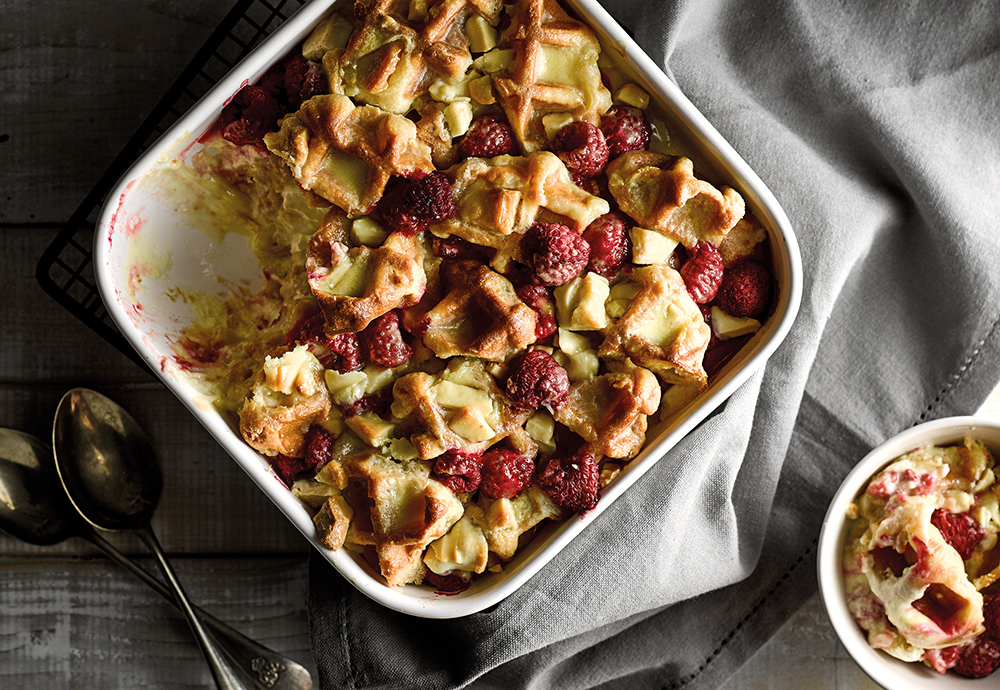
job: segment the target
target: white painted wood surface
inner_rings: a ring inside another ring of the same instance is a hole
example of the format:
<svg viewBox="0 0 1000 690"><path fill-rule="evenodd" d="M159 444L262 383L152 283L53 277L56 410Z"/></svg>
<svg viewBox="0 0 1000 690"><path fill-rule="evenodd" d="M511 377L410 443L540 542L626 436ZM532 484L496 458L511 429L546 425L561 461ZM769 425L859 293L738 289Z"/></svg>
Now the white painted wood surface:
<svg viewBox="0 0 1000 690"><path fill-rule="evenodd" d="M128 407L150 433L162 461L167 485L153 525L194 602L257 640L311 667L306 607L306 546L295 530L161 385L113 349L42 292L33 276L38 258L141 121L229 8L230 2L199 0L104 0L96 4L69 0L0 0L0 249L5 288L0 315L0 425L48 438L55 405L66 389L82 384L103 391ZM0 533L0 690L210 687L209 673L179 614L83 541L73 541L49 548L31 547ZM838 690L872 688L835 639L816 596L725 685L726 690L825 688ZM112 541L153 569L137 540L116 536ZM984 412L1000 418L1000 396L994 395Z"/></svg>

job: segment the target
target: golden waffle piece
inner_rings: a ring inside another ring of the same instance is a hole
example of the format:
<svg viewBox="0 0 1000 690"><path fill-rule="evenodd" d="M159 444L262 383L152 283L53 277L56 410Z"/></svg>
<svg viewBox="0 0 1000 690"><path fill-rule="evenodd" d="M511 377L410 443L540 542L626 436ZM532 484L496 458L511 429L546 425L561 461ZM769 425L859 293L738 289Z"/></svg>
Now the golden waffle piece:
<svg viewBox="0 0 1000 690"><path fill-rule="evenodd" d="M752 254L755 248L767 238L767 231L753 213L747 212L744 216L725 237L718 246L719 252L725 266L729 266L735 262Z"/></svg>
<svg viewBox="0 0 1000 690"><path fill-rule="evenodd" d="M626 361L614 371L572 385L566 402L554 411L554 418L587 441L594 457L633 458L644 444L648 416L656 412L660 402L660 387L655 375L647 369L632 365Z"/></svg>
<svg viewBox="0 0 1000 690"><path fill-rule="evenodd" d="M417 172L434 171L430 148L418 138L416 124L404 117L388 113L374 106L357 106L345 95L318 95L306 101L297 112L282 119L279 131L265 135L264 140L269 150L286 161L299 185L304 189L341 208L351 217L367 213L381 197L388 181L394 175L408 177Z"/></svg>
<svg viewBox="0 0 1000 690"><path fill-rule="evenodd" d="M499 271L506 271L512 259L521 259L520 243L524 233L535 221L556 222L582 233L593 220L609 211L610 207L607 201L584 191L573 182L563 162L553 152L539 151L526 157L500 156L492 159L468 158L450 172L454 178L453 190L457 213L455 218L430 224L429 230L438 237L456 236L478 245L495 249L496 253L491 265Z"/></svg>
<svg viewBox="0 0 1000 690"><path fill-rule="evenodd" d="M347 479L342 496L354 515L343 542L348 546L374 547L382 574L390 586L421 582L426 571L422 558L424 549L433 541L445 535L463 515L464 505L448 488L431 478L429 464L420 461L398 462L374 452L347 455L339 460ZM325 516L315 521L322 540L335 538L336 520L328 521Z"/></svg>
<svg viewBox="0 0 1000 690"><path fill-rule="evenodd" d="M332 75L331 85L357 100L396 114L406 114L417 98L425 94L437 82L453 84L461 81L472 65L467 24L480 16L490 26L497 25L503 5L501 0L442 0L435 2L416 0L362 0L355 3L355 28L344 50L323 58L324 65Z"/></svg>
<svg viewBox="0 0 1000 690"><path fill-rule="evenodd" d="M548 146L548 138L541 118L550 113L567 113L575 120L583 120L599 126L601 116L612 106L611 95L603 84L597 63L601 46L590 28L569 16L555 0L518 0L513 8L510 26L502 33L499 51L509 51L510 60L495 59L502 67L492 75L497 100L505 112L523 152L527 154Z"/></svg>
<svg viewBox="0 0 1000 690"><path fill-rule="evenodd" d="M622 316L610 325L598 352L600 357L613 359L627 357L640 366L650 369L659 375L668 383L695 384L701 389L707 386L707 377L702 362L711 337L711 331L700 310L689 294L683 279L678 272L666 265L654 265L633 269L628 279L638 284L638 291Z"/></svg>
<svg viewBox="0 0 1000 690"><path fill-rule="evenodd" d="M471 513L474 523L482 529L490 551L505 560L513 557L519 545L521 536L544 520L557 518L562 515L562 510L536 483L513 499L492 499L481 494L478 505L467 507L467 513Z"/></svg>
<svg viewBox="0 0 1000 690"><path fill-rule="evenodd" d="M648 151L632 151L623 154L611 161L606 169L609 190L623 211L642 227L658 231L690 248L704 240L717 246L743 216L745 211L744 199L730 187L719 189L695 176L692 160L684 157L674 157Z"/></svg>
<svg viewBox="0 0 1000 690"><path fill-rule="evenodd" d="M451 449L480 453L506 438L523 455L535 456L538 446L523 428L533 411L510 406L492 377L487 373L481 360L460 357L451 361L446 369L437 375L420 372L406 374L397 380L393 388L392 416L398 420L397 429L410 429L409 439L422 459L432 459Z"/></svg>
<svg viewBox="0 0 1000 690"><path fill-rule="evenodd" d="M240 433L250 446L265 456L273 457L280 454L292 457L303 457L306 434L313 423L325 419L331 408L331 398L324 381L324 367L303 345L289 351L277 350L265 358L251 393L239 411Z"/></svg>
<svg viewBox="0 0 1000 690"><path fill-rule="evenodd" d="M442 270L447 292L438 304L423 317L426 327L422 342L440 358L468 355L495 362L504 362L535 341L536 312L526 305L517 297L513 285L503 276L483 265L473 261L461 261L444 265Z"/></svg>
<svg viewBox="0 0 1000 690"><path fill-rule="evenodd" d="M373 320L393 309L412 306L418 303L426 290L427 282L423 262L425 252L417 237L391 233L381 246L374 249L366 246L348 247L343 241L348 221L340 211L328 213L320 229L310 240L306 266L309 285L324 315L327 335L361 331Z"/></svg>

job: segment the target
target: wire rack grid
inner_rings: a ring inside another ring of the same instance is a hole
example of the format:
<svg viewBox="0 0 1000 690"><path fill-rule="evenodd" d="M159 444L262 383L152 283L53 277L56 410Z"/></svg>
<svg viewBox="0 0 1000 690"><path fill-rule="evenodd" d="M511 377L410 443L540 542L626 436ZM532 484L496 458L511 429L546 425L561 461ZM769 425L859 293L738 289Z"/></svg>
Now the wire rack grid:
<svg viewBox="0 0 1000 690"><path fill-rule="evenodd" d="M146 365L114 324L101 299L96 285L92 249L97 218L108 194L129 166L245 56L305 4L306 0L238 0L167 91L44 252L36 268L36 277L43 290L89 327L141 366Z"/></svg>

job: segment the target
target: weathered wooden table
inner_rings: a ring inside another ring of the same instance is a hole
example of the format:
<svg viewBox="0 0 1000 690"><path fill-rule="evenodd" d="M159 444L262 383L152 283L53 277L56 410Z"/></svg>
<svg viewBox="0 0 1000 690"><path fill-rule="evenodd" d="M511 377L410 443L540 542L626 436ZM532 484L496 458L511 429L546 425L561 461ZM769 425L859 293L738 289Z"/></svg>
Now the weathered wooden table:
<svg viewBox="0 0 1000 690"><path fill-rule="evenodd" d="M38 259L99 177L228 10L231 3L199 0L104 0L100 4L57 0L3 0L0 27L0 251L5 289L0 334L0 425L50 439L52 414L61 395L74 385L95 388L124 404L148 431L159 453L167 485L153 525L193 601L262 643L313 668L306 610L306 542L162 385L41 291L34 275ZM0 533L0 689L38 688L183 688L211 686L209 672L180 615L85 542L74 540L49 548L32 547ZM730 688L873 688L839 646L815 596L725 687ZM154 566L137 540L122 536L111 540L152 570ZM1000 414L995 401L987 411Z"/></svg>

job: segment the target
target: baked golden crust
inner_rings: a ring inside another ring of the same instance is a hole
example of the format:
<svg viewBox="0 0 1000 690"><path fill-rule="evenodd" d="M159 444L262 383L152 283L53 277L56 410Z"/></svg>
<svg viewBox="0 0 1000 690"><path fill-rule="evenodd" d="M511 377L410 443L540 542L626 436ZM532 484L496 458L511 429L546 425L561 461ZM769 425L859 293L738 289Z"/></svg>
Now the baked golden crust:
<svg viewBox="0 0 1000 690"><path fill-rule="evenodd" d="M331 408L331 398L324 381L323 368L303 347L290 352L283 349L276 350L266 357L264 364L258 371L252 392L239 411L240 433L249 445L265 456L285 455L291 457L302 457L307 433L312 425L326 418Z"/></svg>
<svg viewBox="0 0 1000 690"><path fill-rule="evenodd" d="M525 456L534 456L538 448L524 429L524 424L534 411L511 406L490 375L486 373L482 361L456 357L441 374L433 375L423 372L414 372L401 377L394 383L391 411L401 428L412 430L409 439L422 459L432 459L451 449L478 454L506 438Z"/></svg>
<svg viewBox="0 0 1000 690"><path fill-rule="evenodd" d="M501 46L513 51L512 58L506 67L492 76L497 100L503 108L524 154L548 147L548 139L542 119L548 113L567 114L575 120L583 120L599 126L601 115L611 107L611 93L604 87L597 61L600 54L600 45L590 28L569 16L556 0L518 0L513 7L512 21L502 35Z"/></svg>
<svg viewBox="0 0 1000 690"><path fill-rule="evenodd" d="M638 453L644 443L648 416L656 412L660 402L660 387L655 375L646 369L626 363L618 370L572 385L567 401L553 412L555 419L585 439L595 457L632 458Z"/></svg>
<svg viewBox="0 0 1000 690"><path fill-rule="evenodd" d="M390 586L421 582L425 571L421 555L428 544L446 534L461 517L464 510L462 503L450 490L430 477L429 465L421 462L398 462L374 452L346 456L339 460L350 481L343 495L355 514L344 541L347 545L373 546L378 557L381 571Z"/></svg>
<svg viewBox="0 0 1000 690"><path fill-rule="evenodd" d="M610 207L607 201L584 191L574 183L562 161L550 151L538 151L526 157L514 156L501 156L491 159L469 158L448 172L454 178L453 189L457 213L455 218L431 224L428 229L438 237L457 236L474 244L496 250L490 265L499 271L505 271L512 260L521 260L520 243L523 235L536 221L557 222L582 233L591 222L609 211Z"/></svg>
<svg viewBox="0 0 1000 690"><path fill-rule="evenodd" d="M475 356L489 361L504 362L535 341L536 313L518 298L510 281L483 265L471 260L449 264L445 268L445 283L449 290L438 304L426 314L423 341L438 357L445 358L462 355Z"/></svg>
<svg viewBox="0 0 1000 690"><path fill-rule="evenodd" d="M331 336L340 333L361 331L373 320L394 309L417 305L426 290L427 280L424 270L424 250L417 238L392 233L381 246L373 249L363 245L349 248L342 240L346 218L339 214L341 220L326 222L310 240L306 265L309 285L324 316L326 333Z"/></svg>
<svg viewBox="0 0 1000 690"><path fill-rule="evenodd" d="M668 383L694 384L701 388L707 387L707 375L703 366L703 358L711 337L711 330L689 293L683 279L678 272L666 265L654 265L633 269L628 279L639 284L638 291L623 315L607 329L606 336L599 350L599 356L614 359L627 357L640 366L653 370Z"/></svg>
<svg viewBox="0 0 1000 690"><path fill-rule="evenodd" d="M367 213L381 197L387 183L393 175L406 176L434 170L430 148L418 137L416 125L405 117L386 112L373 106L357 106L345 95L318 95L303 103L298 111L285 117L281 122L279 131L265 135L264 140L269 150L287 162L301 187L340 207L351 217Z"/></svg>
<svg viewBox="0 0 1000 690"><path fill-rule="evenodd" d="M404 114L438 79L449 84L460 81L473 64L466 27L471 17L478 15L494 26L498 23L502 4L501 0L444 0L434 3L415 4L409 0L358 0L355 4L355 32L334 65L324 59L328 70L335 71L345 93L362 102L377 106L391 113Z"/></svg>
<svg viewBox="0 0 1000 690"><path fill-rule="evenodd" d="M745 211L744 200L736 191L728 187L717 188L694 175L693 163L686 157L674 157L649 151L633 151L624 153L613 160L607 165L608 187L621 209L642 227L658 231L690 248L703 240L717 246L743 216Z"/></svg>

